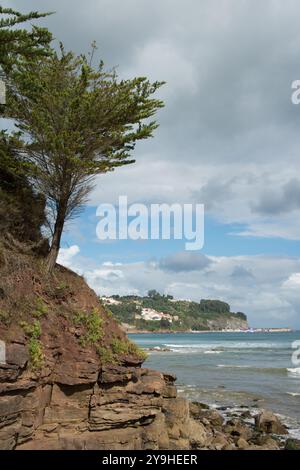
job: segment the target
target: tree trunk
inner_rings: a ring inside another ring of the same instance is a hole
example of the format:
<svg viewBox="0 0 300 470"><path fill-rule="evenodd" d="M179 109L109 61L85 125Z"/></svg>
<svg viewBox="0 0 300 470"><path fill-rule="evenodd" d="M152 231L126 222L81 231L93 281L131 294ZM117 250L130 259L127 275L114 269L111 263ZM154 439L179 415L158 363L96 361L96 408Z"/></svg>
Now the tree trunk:
<svg viewBox="0 0 300 470"><path fill-rule="evenodd" d="M54 229L54 232L49 253L47 257L46 264L46 271L49 275L52 272L55 266L59 251L60 247L61 238L64 226L65 219L66 215L66 204L61 204L58 211Z"/></svg>

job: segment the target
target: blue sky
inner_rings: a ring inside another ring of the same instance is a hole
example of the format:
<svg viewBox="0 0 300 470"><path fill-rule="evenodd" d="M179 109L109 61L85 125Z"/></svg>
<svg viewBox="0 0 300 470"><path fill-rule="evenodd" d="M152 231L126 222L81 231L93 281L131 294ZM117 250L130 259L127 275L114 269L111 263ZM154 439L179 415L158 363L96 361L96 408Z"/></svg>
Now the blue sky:
<svg viewBox="0 0 300 470"><path fill-rule="evenodd" d="M149 240L112 240L108 242L99 240L96 235L96 226L100 219L96 214L97 207L89 206L83 212L78 219L68 225L63 236L62 247L66 249L75 243L79 245L83 256L95 258L100 262L110 261L114 258L123 263L130 261L134 262L143 259L150 259L154 257L161 257L167 254L179 252L184 250L186 240L151 240L149 235ZM205 215L205 241L201 252L208 255L217 256L262 255L285 256L297 257L300 249L300 240L290 240L278 237L238 236L245 229L245 225L235 224L226 224L218 222L211 215Z"/></svg>

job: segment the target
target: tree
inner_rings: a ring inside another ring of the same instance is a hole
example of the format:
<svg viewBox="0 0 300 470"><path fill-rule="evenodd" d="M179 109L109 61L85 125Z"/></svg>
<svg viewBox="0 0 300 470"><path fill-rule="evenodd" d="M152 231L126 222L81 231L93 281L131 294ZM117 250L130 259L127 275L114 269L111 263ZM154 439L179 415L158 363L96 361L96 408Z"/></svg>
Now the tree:
<svg viewBox="0 0 300 470"><path fill-rule="evenodd" d="M33 25L31 31L24 29L16 28L19 24L47 16L52 13L44 13L32 12L28 14L22 14L10 8L4 8L0 6L0 66L4 72L8 73L14 64L20 59L30 60L41 55L46 55L50 52L49 45L52 39L51 33L45 28L41 28Z"/></svg>
<svg viewBox="0 0 300 470"><path fill-rule="evenodd" d="M29 178L31 168L19 160L16 154L13 150L19 143L17 135L8 138L5 132L0 132L0 236L5 237L10 236L9 241L15 240L23 242L25 241L29 248L36 250L41 247L46 247L45 240L42 239L40 228L45 222L45 202L42 196L33 191Z"/></svg>
<svg viewBox="0 0 300 470"><path fill-rule="evenodd" d="M34 242L43 242L40 229L45 220L44 208L45 204L43 196L35 192L31 186L30 177L33 166L21 161L15 149L23 145L19 135L15 133L10 137L6 131L1 131L0 136L0 234L7 236L8 234L19 241ZM31 30L19 28L20 24L47 16L51 13L44 13L32 12L28 14L22 14L9 8L0 7L0 73L8 78L12 69L17 67L19 62L32 61L39 57L51 54L50 43L53 37L47 29L32 26ZM5 106L0 106L0 116L5 110Z"/></svg>
<svg viewBox="0 0 300 470"><path fill-rule="evenodd" d="M157 127L157 122L150 119L163 104L161 100L150 98L164 82L150 83L144 76L128 80L119 80L115 71L106 71L102 62L97 69L92 68L85 56L76 57L73 53L66 53L61 45L61 51L30 63L21 64L12 74L8 91L8 116L15 120L27 143L21 151L24 159L35 164L36 168L35 181L37 190L45 195L48 205L52 235L50 250L46 265L47 272L51 272L55 266L65 221L77 215L92 188L94 175L108 172L119 166L135 162L130 157L136 141L149 138Z"/></svg>
<svg viewBox="0 0 300 470"><path fill-rule="evenodd" d="M170 321L164 318L163 317L160 321L160 327L166 329L170 329L171 325Z"/></svg>
<svg viewBox="0 0 300 470"><path fill-rule="evenodd" d="M153 299L157 299L161 297L160 293L156 290L154 289L152 289L148 291L147 295L148 297Z"/></svg>

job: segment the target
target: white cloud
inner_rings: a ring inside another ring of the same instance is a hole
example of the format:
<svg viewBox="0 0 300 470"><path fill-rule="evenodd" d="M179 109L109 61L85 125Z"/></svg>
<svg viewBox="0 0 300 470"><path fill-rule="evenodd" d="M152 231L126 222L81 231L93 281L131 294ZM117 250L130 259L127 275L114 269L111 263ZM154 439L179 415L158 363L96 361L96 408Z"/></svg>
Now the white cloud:
<svg viewBox="0 0 300 470"><path fill-rule="evenodd" d="M78 245L73 245L68 248L62 248L60 249L57 261L60 264L67 267L71 267L73 263L73 259L80 251L80 249Z"/></svg>
<svg viewBox="0 0 300 470"><path fill-rule="evenodd" d="M283 287L286 288L299 289L300 285L300 273L298 272L299 273L294 273L290 275L288 279L285 282L284 280Z"/></svg>
<svg viewBox="0 0 300 470"><path fill-rule="evenodd" d="M220 299L229 303L234 311L242 311L246 313L252 326L285 326L300 327L300 289L295 287L300 284L300 260L296 258L269 256L256 256L208 257L209 261L206 266L201 264L198 270L182 270L181 263L176 271L175 263L172 271L164 269L159 262L150 262L120 263L106 262L94 268L94 260L73 256L69 253L65 258L67 265L76 271L82 273L91 287L100 295L122 294L120 295L135 294L144 295L147 291L153 288L163 293L173 294L175 298L183 298L198 301L202 298Z"/></svg>

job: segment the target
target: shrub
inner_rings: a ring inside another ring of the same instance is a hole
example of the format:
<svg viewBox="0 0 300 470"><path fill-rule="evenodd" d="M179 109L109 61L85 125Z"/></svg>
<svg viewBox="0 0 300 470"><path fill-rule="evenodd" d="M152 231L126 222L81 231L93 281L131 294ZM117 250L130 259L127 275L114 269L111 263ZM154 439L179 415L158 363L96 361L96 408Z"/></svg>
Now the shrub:
<svg viewBox="0 0 300 470"><path fill-rule="evenodd" d="M40 369L43 363L44 357L42 349L42 345L39 339L41 335L41 328L39 320L35 320L32 325L25 322L21 322L20 324L24 330L25 333L30 336L28 347L30 359L30 365L32 369Z"/></svg>
<svg viewBox="0 0 300 470"><path fill-rule="evenodd" d="M77 312L74 316L73 320L75 325L81 325L85 327L85 333L80 340L82 345L91 344L95 344L103 337L103 333L102 326L103 321L99 314L98 308L94 308L90 314L83 312Z"/></svg>
<svg viewBox="0 0 300 470"><path fill-rule="evenodd" d="M65 290L68 286L66 282L65 281L61 281L57 287L56 285L56 289L59 290Z"/></svg>
<svg viewBox="0 0 300 470"><path fill-rule="evenodd" d="M114 355L130 354L135 356L143 360L147 359L147 354L134 343L130 341L126 341L118 339L119 338L114 338L111 344L112 351Z"/></svg>
<svg viewBox="0 0 300 470"><path fill-rule="evenodd" d="M4 310L0 310L0 322L1 322L6 325L8 325L9 321L9 315L8 313L3 311Z"/></svg>
<svg viewBox="0 0 300 470"><path fill-rule="evenodd" d="M35 320L32 325L24 321L20 322L20 325L23 329L26 334L33 338L38 339L40 338L41 334L41 329L40 322L37 320Z"/></svg>
<svg viewBox="0 0 300 470"><path fill-rule="evenodd" d="M106 347L97 347L97 352L101 360L102 364L115 364L116 362L114 355L110 349Z"/></svg>
<svg viewBox="0 0 300 470"><path fill-rule="evenodd" d="M36 301L36 304L35 309L32 314L34 318L39 318L47 314L48 312L48 308L47 306L41 297L38 297Z"/></svg>
<svg viewBox="0 0 300 470"><path fill-rule="evenodd" d="M129 342L128 351L128 353L134 355L143 360L143 361L147 359L148 355L144 350L139 347L134 343L133 342Z"/></svg>
<svg viewBox="0 0 300 470"><path fill-rule="evenodd" d="M111 347L113 354L119 355L128 353L128 343L125 341L121 340L117 338L114 338L111 343Z"/></svg>
<svg viewBox="0 0 300 470"><path fill-rule="evenodd" d="M33 370L34 369L38 369L42 366L44 358L41 342L37 339L33 337L31 337L29 342L29 346L30 364Z"/></svg>

